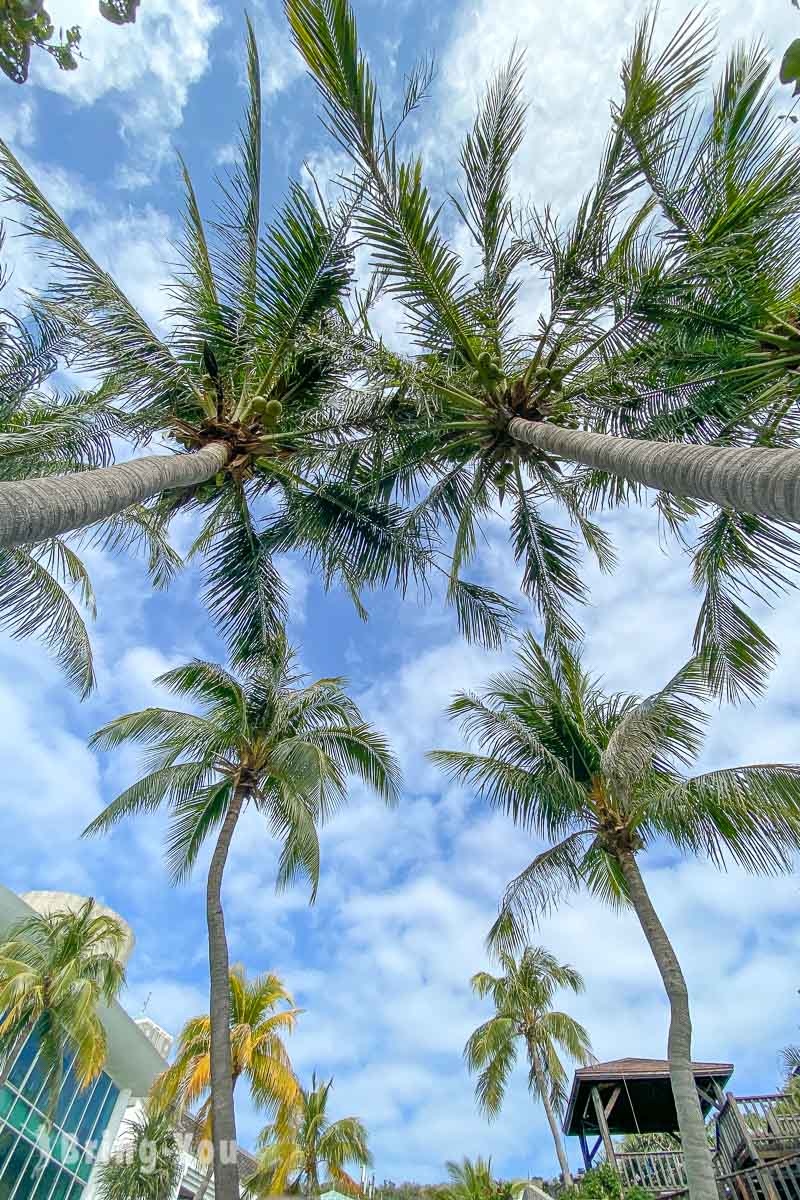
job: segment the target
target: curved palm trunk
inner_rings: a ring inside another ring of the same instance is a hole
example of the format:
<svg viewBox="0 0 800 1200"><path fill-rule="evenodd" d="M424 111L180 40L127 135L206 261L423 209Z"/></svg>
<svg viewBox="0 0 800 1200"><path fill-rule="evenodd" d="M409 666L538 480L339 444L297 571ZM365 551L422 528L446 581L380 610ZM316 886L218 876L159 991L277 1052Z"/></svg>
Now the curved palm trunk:
<svg viewBox="0 0 800 1200"><path fill-rule="evenodd" d="M553 1109L548 1092L546 1079L536 1050L531 1048L529 1051L539 1093L548 1121L555 1146L558 1160L565 1187L572 1187L573 1181L556 1115Z"/></svg>
<svg viewBox="0 0 800 1200"><path fill-rule="evenodd" d="M691 1024L687 987L678 959L651 901L634 855L628 852L619 855L620 866L627 884L632 903L661 975L670 1002L670 1020L668 1046L671 1082L676 1109L689 1192L691 1200L719 1200L711 1155L691 1064Z"/></svg>
<svg viewBox="0 0 800 1200"><path fill-rule="evenodd" d="M712 447L656 442L566 429L549 423L513 418L508 425L509 434L516 440L570 461L680 496L704 500L738 511L781 520L800 521L800 450L782 449Z"/></svg>
<svg viewBox="0 0 800 1200"><path fill-rule="evenodd" d="M212 857L207 882L207 915L210 973L210 1058L212 1133L214 1156L215 1200L239 1200L239 1173L237 1160L233 1068L230 1035L230 999L229 960L221 896L223 874L233 834L243 806L244 797L237 788L224 820Z"/></svg>
<svg viewBox="0 0 800 1200"><path fill-rule="evenodd" d="M88 526L114 515L135 504L168 490L195 485L207 481L226 466L231 451L225 442L214 442L193 453L179 453L144 457L110 467L67 475L0 483L0 548L8 548L36 542Z"/></svg>

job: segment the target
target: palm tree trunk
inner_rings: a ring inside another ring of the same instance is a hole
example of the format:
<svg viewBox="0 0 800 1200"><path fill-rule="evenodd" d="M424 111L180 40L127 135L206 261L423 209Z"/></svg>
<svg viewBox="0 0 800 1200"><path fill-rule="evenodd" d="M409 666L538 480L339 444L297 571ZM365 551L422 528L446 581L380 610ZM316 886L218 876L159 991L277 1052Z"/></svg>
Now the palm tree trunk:
<svg viewBox="0 0 800 1200"><path fill-rule="evenodd" d="M212 1133L214 1156L215 1200L239 1200L239 1172L237 1159L233 1069L230 1036L230 997L229 960L221 896L223 874L233 834L243 806L244 796L237 787L234 793L212 856L207 883L207 915L210 973L210 1058ZM225 1151L224 1157L232 1161L223 1161L223 1146Z"/></svg>
<svg viewBox="0 0 800 1200"><path fill-rule="evenodd" d="M28 1021L18 1035L4 1059L3 1065L0 1071L0 1090L4 1087L7 1082L17 1056L28 1037L32 1032L37 1021L33 1019Z"/></svg>
<svg viewBox="0 0 800 1200"><path fill-rule="evenodd" d="M709 1146L692 1067L691 1037L692 1033L687 987L678 959L651 901L633 852L627 851L619 854L620 865L632 903L661 975L670 1005L670 1019L668 1049L671 1082L680 1133L690 1200L718 1200L718 1193Z"/></svg>
<svg viewBox="0 0 800 1200"><path fill-rule="evenodd" d="M532 421L516 417L509 422L508 431L514 439L567 460L680 496L710 501L725 508L781 520L800 521L800 449L734 448L663 443L566 429L547 422Z"/></svg>
<svg viewBox="0 0 800 1200"><path fill-rule="evenodd" d="M193 453L178 453L143 457L109 467L67 475L0 483L0 549L34 543L91 525L116 514L130 506L168 490L195 485L207 481L226 466L231 450L225 442L214 442Z"/></svg>
<svg viewBox="0 0 800 1200"><path fill-rule="evenodd" d="M550 1100L545 1076L537 1052L533 1047L529 1051L539 1093L548 1121L555 1146L558 1160L565 1187L572 1187L573 1181L570 1169L557 1119Z"/></svg>

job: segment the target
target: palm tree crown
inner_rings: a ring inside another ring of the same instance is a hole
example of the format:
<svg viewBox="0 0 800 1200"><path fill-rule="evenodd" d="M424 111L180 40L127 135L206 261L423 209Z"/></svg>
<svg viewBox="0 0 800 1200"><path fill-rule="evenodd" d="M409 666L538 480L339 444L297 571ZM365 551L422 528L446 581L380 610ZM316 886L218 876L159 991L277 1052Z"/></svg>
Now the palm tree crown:
<svg viewBox="0 0 800 1200"><path fill-rule="evenodd" d="M213 834L215 839L206 885L206 915L209 938L210 988L210 1099L214 1153L215 1192L220 1200L236 1200L239 1194L238 1164L222 1148L236 1143L229 962L222 901L223 874L240 815L249 806L281 842L276 885L282 888L301 875L310 881L313 901L319 877L319 844L317 827L347 798L347 774L355 775L391 804L397 797L400 772L384 738L367 724L337 677L307 683L296 673L293 651L281 634L260 654L250 657L237 676L215 664L196 660L163 675L158 682L203 707L204 714L153 708L118 718L94 735L93 745L110 750L129 740L147 744L149 772L114 800L88 827L90 834L107 830L124 817L168 805L170 813L167 859L175 881L189 873L204 842Z"/></svg>
<svg viewBox="0 0 800 1200"><path fill-rule="evenodd" d="M71 339L76 365L96 375L128 415L127 436L143 442L157 435L181 455L132 459L97 479L49 481L47 521L86 524L119 511L133 481L149 499L155 524L163 528L178 511L195 510L203 525L189 555L202 555L206 603L231 649L245 658L276 632L286 612L285 592L271 555L301 547L312 557L326 586L336 577L356 599L361 587L422 580L432 561L433 541L411 525L395 503L367 498L355 459L344 473L322 477L317 468L329 457L331 439L352 435L354 426L321 410L322 399L345 378L348 363L311 340L342 304L351 275L350 202L329 211L295 182L272 224L261 228L262 116L258 51L252 26L247 22L248 105L240 136L239 157L222 188L217 220L205 228L189 173L183 169L186 196L179 264L170 284L169 334L159 337L75 236L8 148L0 141L0 174L4 195L25 210L24 229L37 240L53 270L51 285L38 302L47 316L62 323ZM13 546L26 518L45 511L39 494L22 490L7 506L3 545ZM461 613L484 612L495 641L508 617L501 603L464 589ZM174 470L189 461L190 483ZM152 485L143 481L145 469L153 471ZM0 504L12 493L0 487ZM93 501L83 505L91 485Z"/></svg>
<svg viewBox="0 0 800 1200"><path fill-rule="evenodd" d="M459 694L448 710L469 737L478 739L485 752L435 751L429 756L455 778L475 785L490 803L503 809L528 831L556 844L542 852L508 887L493 935L496 940L524 938L523 929L563 896L583 885L612 904L626 898L626 885L620 870L620 861L649 847L659 836L669 839L681 850L706 855L721 866L728 855L748 869L773 872L788 869L793 851L800 845L800 767L787 763L735 767L687 777L681 769L699 757L708 716L700 703L709 696L709 687L697 659L684 666L661 690L648 697L605 693L568 648L545 651L529 633L519 639L517 670L493 678L482 694Z"/></svg>
<svg viewBox="0 0 800 1200"><path fill-rule="evenodd" d="M170 1113L148 1105L126 1121L116 1155L98 1167L97 1187L98 1200L166 1200L175 1193L182 1171L182 1159Z"/></svg>
<svg viewBox="0 0 800 1200"><path fill-rule="evenodd" d="M529 1089L544 1105L566 1183L570 1180L568 1163L554 1114L562 1114L566 1098L566 1073L559 1053L560 1049L582 1066L591 1059L590 1037L584 1027L567 1014L551 1007L557 989L566 988L577 994L583 990L583 980L574 967L561 963L543 947L526 946L518 960L508 951L500 951L497 957L504 973L498 976L479 971L472 979L472 988L479 997L491 996L496 1013L470 1036L464 1051L468 1069L479 1072L475 1095L481 1108L490 1118L496 1116L501 1108L509 1078L516 1062L519 1043L524 1046L529 1066Z"/></svg>
<svg viewBox="0 0 800 1200"><path fill-rule="evenodd" d="M107 1038L97 1012L100 1003L110 1004L126 982L121 957L127 935L117 918L98 911L93 900L87 899L76 912L63 911L30 916L9 929L0 948L0 1047L4 1078L21 1043L35 1028L49 1077L48 1086L53 1105L57 1099L67 1054L73 1058L73 1069L80 1086L86 1088L102 1070L106 1059Z"/></svg>
<svg viewBox="0 0 800 1200"><path fill-rule="evenodd" d="M241 1077L247 1081L251 1096L259 1108L275 1110L280 1106L293 1103L297 1096L298 1088L283 1038L293 1030L298 1010L292 1006L292 998L278 977L268 973L248 979L243 966L237 965L230 970L230 1032L234 1086ZM209 1015L190 1018L180 1033L174 1062L154 1083L153 1095L158 1105L183 1111L204 1100L198 1116L203 1136L210 1137L210 1048L211 1028Z"/></svg>
<svg viewBox="0 0 800 1200"><path fill-rule="evenodd" d="M484 751L436 751L430 756L456 779L474 784L487 800L510 814L523 829L552 841L508 887L489 941L504 950L524 947L528 927L564 896L583 886L607 902L632 905L656 961L670 1004L669 1055L672 1086L689 1184L694 1200L714 1200L716 1185L691 1063L691 1024L687 986L677 955L653 906L636 858L658 838L665 838L682 851L705 855L721 866L729 856L748 869L769 872L786 871L800 842L800 765L769 764L735 767L687 777L684 770L700 753L707 716L699 701L709 697L710 684L698 660L693 660L659 691L643 700L636 696L606 693L582 668L576 656L564 647L545 652L530 634L520 639L517 670L494 678L481 695L461 694L451 704L450 713Z"/></svg>
<svg viewBox="0 0 800 1200"><path fill-rule="evenodd" d="M254 1197L284 1193L300 1193L307 1197L318 1194L325 1175L336 1187L343 1187L349 1193L358 1192L358 1185L345 1169L347 1165L370 1166L372 1159L368 1146L367 1132L361 1120L351 1116L331 1122L326 1111L333 1080L318 1083L314 1074L310 1089L300 1089L295 1103L282 1109L274 1123L266 1127L259 1139L259 1165L255 1174L246 1181L248 1194Z"/></svg>
<svg viewBox="0 0 800 1200"><path fill-rule="evenodd" d="M494 1181L491 1171L491 1158L485 1159L479 1155L473 1160L465 1156L461 1162L449 1161L445 1163L449 1181L442 1190L445 1200L487 1200L494 1194Z"/></svg>
<svg viewBox="0 0 800 1200"><path fill-rule="evenodd" d="M530 1088L537 1094L542 1080L535 1071L534 1058L548 1081L548 1094L557 1111L561 1111L566 1098L566 1074L558 1053L559 1047L582 1066L592 1057L589 1035L576 1020L550 1007L556 990L563 987L579 994L584 985L580 974L568 964L561 964L545 948L527 946L518 960L504 950L498 955L504 974L496 976L484 971L476 973L470 982L479 997L491 996L497 1013L471 1035L464 1050L469 1069L481 1072L476 1088L479 1103L488 1115L495 1116L500 1110L509 1076L516 1060L518 1042L522 1040L531 1065Z"/></svg>
<svg viewBox="0 0 800 1200"><path fill-rule="evenodd" d="M294 38L322 93L328 128L356 165L352 187L361 200L354 222L372 248L376 276L401 304L416 354L393 353L372 334L367 317L341 330L341 348L365 379L360 400L381 414L374 464L379 479L423 495L415 514L454 532L453 580L477 549L479 524L498 502L509 505L511 545L523 568L523 587L544 615L550 634L573 639L579 632L569 603L585 599L576 531L607 568L614 562L610 543L589 517L598 506L637 499L646 480L641 442L777 448L795 445L800 349L797 322L800 274L794 252L800 211L800 151L769 107L769 65L762 47L732 53L709 107L697 108L696 92L714 57L710 29L697 14L688 18L660 56L653 48L654 17L643 19L622 68L623 99L612 111L612 127L596 176L570 223L560 224L552 210L517 212L510 190L511 167L525 132L521 55L516 52L491 84L461 150L462 184L453 215L472 236L480 261L476 274L449 239L442 210L424 181L422 159L404 156L359 41L350 0L284 0ZM734 693L762 684L775 648L741 608L747 580L757 588L783 587L796 557L792 530L748 507L743 495L713 511L699 533L693 573L705 593L695 643L713 658L718 688ZM710 496L687 487L677 468L656 499L668 529L680 530ZM550 300L534 331L520 328L519 290L533 269L542 272ZM589 446L588 434L602 434L605 451L625 456L616 467L572 455ZM422 99L430 76L424 64L410 78L400 122ZM551 499L560 502L575 531L552 525L546 507ZM563 472L569 461L588 468Z"/></svg>
<svg viewBox="0 0 800 1200"><path fill-rule="evenodd" d="M112 750L128 741L146 744L151 771L118 796L87 828L86 834L103 833L124 818L168 804L171 818L167 857L173 877L180 881L191 869L203 843L220 826L234 799L241 810L251 805L282 844L277 885L285 886L301 873L307 876L315 893L319 874L317 823L329 817L346 797L348 772L356 775L390 803L397 798L400 772L384 738L364 721L356 705L345 693L342 678L326 678L309 684L296 672L294 651L281 636L263 653L250 659L237 676L214 663L194 660L162 675L154 682L204 707L204 715L151 707L116 719L94 734L90 744L101 750Z"/></svg>

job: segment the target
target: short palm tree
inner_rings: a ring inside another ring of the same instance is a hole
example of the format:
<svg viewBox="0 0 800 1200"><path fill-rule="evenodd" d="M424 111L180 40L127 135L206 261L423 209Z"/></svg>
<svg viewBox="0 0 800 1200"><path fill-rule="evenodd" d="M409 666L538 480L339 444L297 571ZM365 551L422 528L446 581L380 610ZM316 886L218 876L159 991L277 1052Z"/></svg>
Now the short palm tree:
<svg viewBox="0 0 800 1200"><path fill-rule="evenodd" d="M84 1089L97 1077L105 1065L107 1046L106 1035L98 1015L99 1005L112 1003L126 981L121 956L127 938L124 928L116 918L98 911L93 899L87 899L76 912L66 911L32 915L8 929L0 946L0 1053L1 1059L0 1086L4 1083L25 1040L36 1030L53 1109L63 1080L65 1057L70 1055L79 1085Z"/></svg>
<svg viewBox="0 0 800 1200"><path fill-rule="evenodd" d="M716 1187L691 1065L691 1026L687 985L676 953L654 907L637 860L660 837L681 851L704 855L720 866L730 857L746 869L770 873L787 870L800 841L800 766L773 764L739 766L687 777L682 768L693 762L701 750L707 717L701 705L710 688L697 660L693 660L657 693L645 698L605 693L565 647L546 652L529 633L520 639L516 670L494 677L482 693L457 695L449 710L469 738L475 738L483 751L434 751L430 757L454 778L474 786L490 803L509 813L524 829L552 841L508 887L489 941L504 950L524 947L529 926L567 894L584 887L604 901L632 906L659 969L670 1005L669 1054L671 1078L692 1200L714 1200Z"/></svg>
<svg viewBox="0 0 800 1200"><path fill-rule="evenodd" d="M461 1162L447 1161L445 1165L448 1176L448 1183L440 1190L445 1200L488 1200L494 1194L494 1182L491 1171L491 1158L485 1159L478 1155L474 1161L465 1156Z"/></svg>
<svg viewBox="0 0 800 1200"><path fill-rule="evenodd" d="M300 1194L309 1199L320 1193L321 1184L326 1178L336 1186L351 1194L359 1191L358 1185L345 1168L350 1164L365 1167L372 1163L366 1128L360 1120L351 1116L332 1122L328 1119L327 1108L333 1080L318 1083L314 1074L309 1091L301 1088L296 1103L280 1111L275 1122L265 1128L259 1139L258 1168L245 1182L248 1195L254 1198L283 1193Z"/></svg>
<svg viewBox="0 0 800 1200"><path fill-rule="evenodd" d="M545 948L526 946L518 959L506 951L500 951L499 961L504 973L498 976L479 971L471 980L473 990L480 997L491 996L496 1014L474 1031L466 1044L464 1054L469 1070L480 1072L476 1087L476 1097L482 1110L491 1118L499 1114L508 1081L516 1061L519 1043L523 1043L529 1066L529 1088L544 1106L565 1186L572 1186L572 1178L557 1118L562 1114L566 1098L566 1073L559 1054L560 1049L582 1066L591 1059L590 1038L585 1028L566 1013L553 1009L552 1003L556 990L566 988L577 994L583 990L583 979L574 967L561 963Z"/></svg>
<svg viewBox="0 0 800 1200"><path fill-rule="evenodd" d="M598 506L642 498L642 485L653 488L667 527L675 532L710 504L695 552L694 581L706 591L695 640L714 659L720 691L751 690L763 681L775 648L741 607L747 580L764 590L785 585L797 558L792 525L800 520L800 452L795 448L800 377L800 281L795 248L800 220L800 150L769 105L770 66L762 48L733 52L709 106L696 107L696 91L714 56L709 26L696 14L688 18L660 56L653 49L654 17L642 21L623 67L623 92L595 180L570 223L560 225L551 209L518 212L509 187L512 164L523 138L522 57L516 52L491 84L460 152L461 184L450 223L470 234L480 263L475 273L449 236L443 208L425 183L421 158L405 158L359 42L350 0L284 0L294 39L322 93L328 128L355 164L351 190L360 200L355 226L372 248L376 277L401 305L413 354L392 353L363 320L339 327L341 352L362 375L361 401L380 415L374 474L422 497L416 514L454 532L453 578L479 547L478 524L499 503L508 505L511 542L523 569L523 589L535 600L552 634L573 638L579 633L568 604L585 598L575 534L550 522L546 502L556 500L605 568L614 560L608 540L588 518ZM538 273L550 302L532 331L520 306L520 287ZM412 74L401 118L419 103L429 80L425 65Z"/></svg>
<svg viewBox="0 0 800 1200"><path fill-rule="evenodd" d="M297 1098L298 1086L283 1039L293 1029L298 1012L289 993L275 974L263 974L248 980L243 966L235 965L230 972L230 1032L233 1088L242 1077L248 1084L251 1097L258 1108L277 1111L279 1106L293 1103ZM211 1140L210 1063L211 1026L209 1016L205 1015L189 1019L179 1037L174 1062L153 1084L153 1101L168 1111L184 1112L202 1101L198 1116L199 1136ZM201 1200L210 1183L213 1167L209 1166L206 1177L194 1199Z"/></svg>
<svg viewBox="0 0 800 1200"><path fill-rule="evenodd" d="M221 894L224 868L238 821L247 808L266 820L268 830L282 843L276 886L283 887L302 875L310 881L313 901L319 877L318 826L347 798L347 775L356 775L388 802L396 801L400 772L384 738L364 721L355 703L346 695L341 678L325 678L309 684L296 670L294 652L283 635L234 674L213 663L195 660L161 675L156 683L204 708L203 714L152 708L117 718L93 735L92 746L108 751L130 741L146 744L148 773L117 797L89 826L86 833L104 833L124 818L168 806L170 818L167 860L175 882L189 874L205 841L213 837L214 845L207 880L207 914L210 972L210 1107L213 1133L215 1194L219 1200L238 1200L238 1165L222 1159L221 1144L235 1145L229 963Z"/></svg>
<svg viewBox="0 0 800 1200"><path fill-rule="evenodd" d="M121 1142L110 1159L98 1167L96 1189L97 1200L170 1200L177 1188L182 1168L181 1154L170 1115L167 1111L148 1107L139 1111L127 1122Z"/></svg>
<svg viewBox="0 0 800 1200"><path fill-rule="evenodd" d="M64 324L42 312L32 311L24 319L0 309L0 482L89 470L111 461L112 435L125 435L124 415L109 404L103 390L60 395L47 385L63 359L70 357L71 339ZM0 627L16 638L38 637L54 655L71 683L84 697L94 686L92 647L80 606L93 616L95 605L91 581L77 551L81 545L54 536L36 544L0 550ZM122 540L145 543L150 559L151 576L156 586L168 582L180 562L146 508L134 505L124 517L115 517L95 531L92 540L108 547ZM8 280L0 268L0 292ZM3 244L3 230L0 226L0 252Z"/></svg>
<svg viewBox="0 0 800 1200"><path fill-rule="evenodd" d="M171 333L164 339L154 332L108 273L101 269L6 146L0 141L0 190L26 213L23 224L52 268L52 286L37 302L47 315L63 324L73 343L75 365L95 374L129 417L128 436L143 443L156 436L174 452L140 456L94 470L0 481L0 550L48 541L147 503L161 526L186 509L198 512L204 522L191 553L203 557L206 601L224 637L246 656L276 631L285 613L285 590L271 559L274 552L302 548L310 555L327 585L335 576L354 596L360 587L421 578L431 561L430 538L421 539L395 503L354 494L358 470L323 479L316 468L343 424L320 414L321 401L347 372L340 354L309 347L309 332L320 329L341 303L351 278L351 254L348 242L351 204L326 211L297 183L273 223L262 230L260 202L262 167L260 69L254 33L248 22L247 65L250 92L236 164L222 190L218 219L206 230L188 173L179 266L172 279ZM476 608L497 634L491 594L464 587L458 597L466 626L472 628Z"/></svg>

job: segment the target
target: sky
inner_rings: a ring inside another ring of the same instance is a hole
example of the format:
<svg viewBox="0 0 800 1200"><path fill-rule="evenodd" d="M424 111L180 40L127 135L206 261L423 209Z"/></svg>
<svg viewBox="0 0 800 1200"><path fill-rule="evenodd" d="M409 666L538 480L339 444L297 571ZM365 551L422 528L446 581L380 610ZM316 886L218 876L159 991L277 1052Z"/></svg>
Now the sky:
<svg viewBox="0 0 800 1200"><path fill-rule="evenodd" d="M251 972L278 971L303 1010L289 1049L301 1079L333 1076L332 1116L359 1115L368 1125L377 1179L441 1181L446 1160L488 1154L499 1176L554 1175L555 1160L543 1112L527 1097L524 1067L515 1073L502 1114L491 1126L478 1114L461 1054L466 1037L490 1012L470 991L469 976L489 965L483 943L505 883L539 848L468 791L451 786L426 763L425 750L459 744L443 712L454 691L475 687L512 658L510 648L492 654L464 644L440 596L372 595L365 625L336 591L326 595L301 558L280 563L292 591L290 634L310 675L344 674L363 710L390 738L405 771L402 801L393 812L355 786L349 804L323 832L322 880L314 908L303 889L274 895L275 847L257 817L245 816L231 854L224 892L232 956ZM202 868L180 889L170 888L162 862L162 820L145 818L98 842L79 839L85 824L136 775L137 755L97 756L86 748L88 734L119 713L168 701L151 682L157 674L193 655L215 658L223 652L197 599L197 577L188 569L167 594L152 594L141 564L92 550L87 556L100 603L92 632L100 681L95 695L80 705L38 645L0 640L0 869L4 883L18 891L53 887L97 896L125 916L138 937L123 1003L134 1017L144 1012L175 1035L186 1017L208 1009ZM230 160L243 99L242 9L212 0L142 0L137 26L117 29L97 17L95 0L50 0L54 21L83 27L85 59L75 74L60 74L40 55L24 88L0 78L0 131L43 189L149 320L159 325L181 207L176 150L186 158L203 207L213 202L215 176ZM623 53L642 5L615 0L354 0L363 39L389 103L400 94L403 75L419 54L434 50L438 69L429 100L408 131L436 188L452 188L456 152L482 88L516 43L527 50L528 132L514 171L518 196L552 204L566 215L592 178ZM772 1090L779 1078L778 1053L800 1025L797 878L763 880L679 858L657 845L643 862L646 880L685 969L693 1008L695 1058L735 1063L738 1094ZM593 602L584 613L587 662L613 689L652 692L688 658L697 603L685 555L662 544L653 510L645 505L604 518L621 560L612 577L584 564ZM585 976L586 993L562 1003L589 1028L597 1058L666 1055L667 1006L639 927L582 896L543 922L537 939ZM265 97L265 202L273 206L306 160L324 180L335 175L338 159L319 120L316 97L283 27L278 0L251 0L262 58ZM703 760L705 767L798 759L795 636L797 596L793 593L760 616L784 653L761 704L715 712ZM780 49L799 31L800 17L787 0L725 0L718 10L721 44L758 35ZM505 517L496 513L480 551L479 571L498 590L518 599L519 573L507 544ZM7 257L17 290L42 282L42 268L24 242L10 238ZM663 0L657 29L664 41L688 9L681 0ZM262 1122L242 1096L238 1106L240 1140L251 1147ZM532 328L540 293L533 280L525 295ZM380 326L392 337L396 313L384 308ZM465 232L448 216L448 230L463 244ZM523 599L523 624L539 627Z"/></svg>

